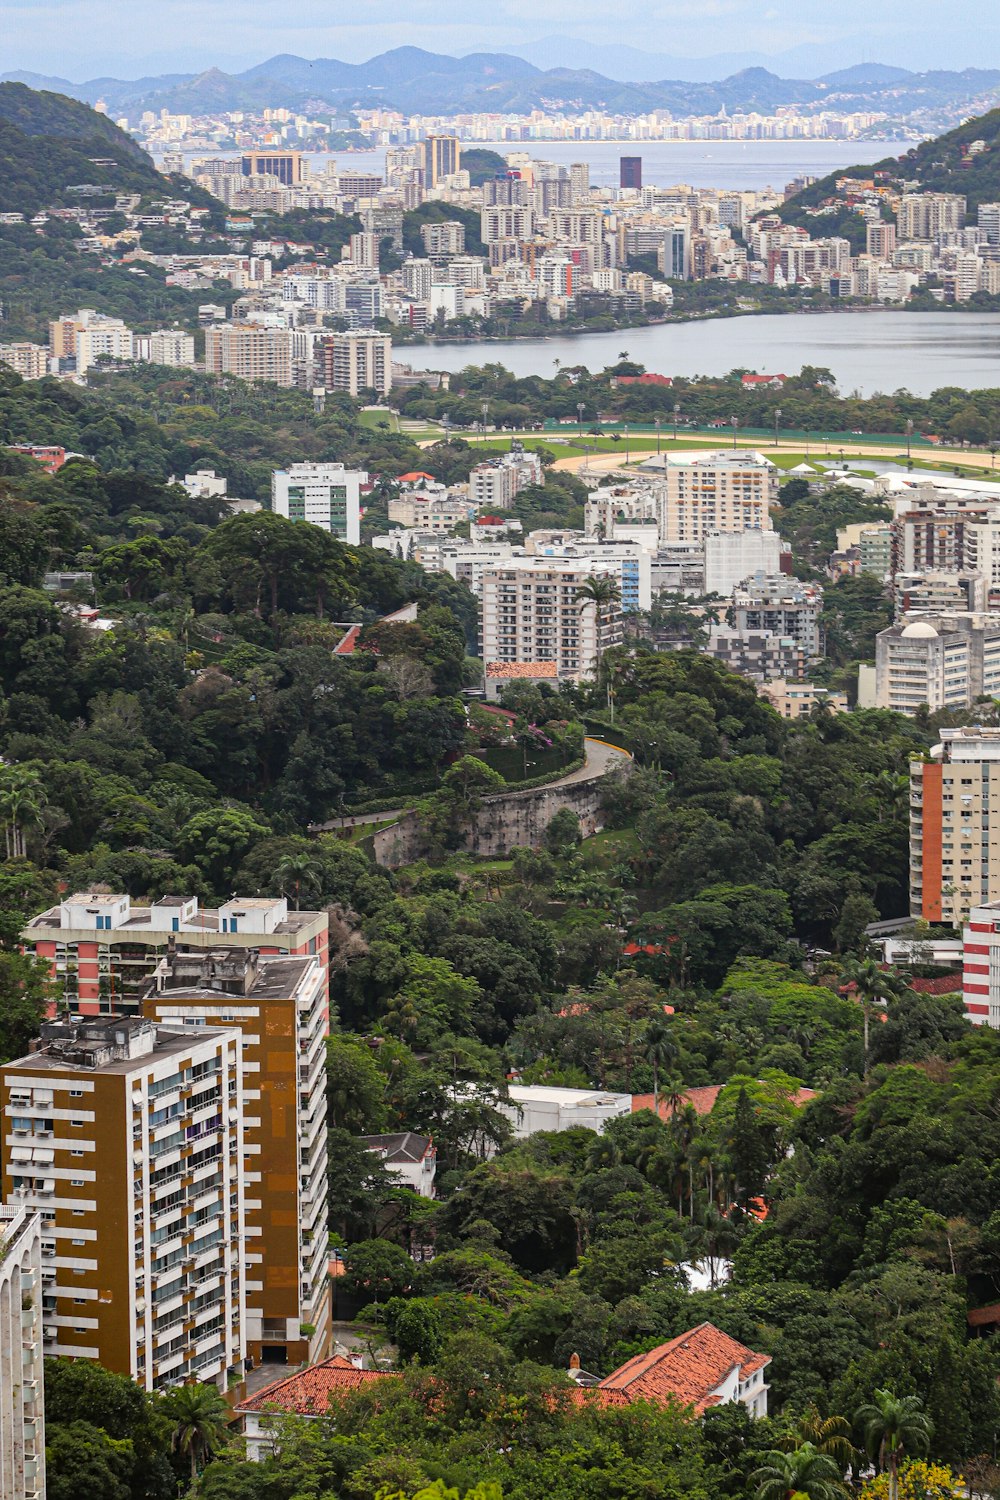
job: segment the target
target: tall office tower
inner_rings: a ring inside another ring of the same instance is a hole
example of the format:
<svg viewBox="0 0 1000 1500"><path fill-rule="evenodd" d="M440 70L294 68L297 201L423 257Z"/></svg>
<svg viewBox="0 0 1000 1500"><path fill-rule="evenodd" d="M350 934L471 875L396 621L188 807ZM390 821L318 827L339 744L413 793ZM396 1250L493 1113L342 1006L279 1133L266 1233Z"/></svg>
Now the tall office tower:
<svg viewBox="0 0 1000 1500"><path fill-rule="evenodd" d="M290 150L259 150L244 153L241 159L241 172L244 177L270 176L277 177L283 185L291 187L300 184L303 179L303 160L301 152Z"/></svg>
<svg viewBox="0 0 1000 1500"><path fill-rule="evenodd" d="M441 135L429 135L424 142L424 186L433 187L443 178L455 174L460 170L461 146L458 137Z"/></svg>
<svg viewBox="0 0 1000 1500"><path fill-rule="evenodd" d="M392 341L389 335L360 330L323 336L316 342L316 383L327 389L345 391L355 396L367 390L373 390L380 395L388 395L392 385Z"/></svg>
<svg viewBox="0 0 1000 1500"><path fill-rule="evenodd" d="M353 266L377 271L379 264L379 236L375 232L363 232L352 234L349 241L350 261Z"/></svg>
<svg viewBox="0 0 1000 1500"><path fill-rule="evenodd" d="M588 196L590 191L589 163L585 162L571 163L569 169L572 198L574 204Z"/></svg>
<svg viewBox="0 0 1000 1500"><path fill-rule="evenodd" d="M12 1201L41 1214L44 1346L46 1354L94 1360L137 1381L147 1392L188 1380L213 1381L224 1391L230 1378L242 1377L246 1353L244 1319L243 1064L238 1030L161 1028L144 1019L107 1016L84 1021L44 1023L37 1050L0 1068L3 1178Z"/></svg>
<svg viewBox="0 0 1000 1500"><path fill-rule="evenodd" d="M658 519L661 541L702 541L713 532L727 533L769 529L769 508L778 499L778 470L758 451L720 452L670 456L667 460L658 497Z"/></svg>
<svg viewBox="0 0 1000 1500"><path fill-rule="evenodd" d="M622 640L621 610L617 605L608 605L597 615L596 605L581 609L577 594L581 586L596 573L619 574L617 563L604 564L592 558L571 560L524 558L483 571L480 618L480 655L487 667L510 664L549 668L551 675L560 679L579 680L592 674L598 653Z"/></svg>
<svg viewBox="0 0 1000 1500"><path fill-rule="evenodd" d="M134 907L127 895L89 892L66 896L61 903L32 919L20 935L24 950L48 960L60 998L69 1012L85 1016L112 1013L137 1013L150 972L172 942L181 952L214 949L223 933L228 946L246 946L267 955L317 955L326 966L329 924L326 911L289 911L285 898L233 898L216 909L200 909L197 897L166 896L147 907Z"/></svg>
<svg viewBox="0 0 1000 1500"><path fill-rule="evenodd" d="M286 387L294 385L294 343L292 330L247 323L226 323L205 329L205 372L212 374L231 373L249 382L269 382Z"/></svg>
<svg viewBox="0 0 1000 1500"><path fill-rule="evenodd" d="M1000 900L1000 731L994 728L943 728L928 758L910 762L910 915L938 924L961 926L974 907Z"/></svg>
<svg viewBox="0 0 1000 1500"><path fill-rule="evenodd" d="M245 1141L247 1345L254 1361L297 1364L324 1358L329 1351L331 1309L327 1271L326 1178L327 1174L325 1044L329 1029L325 965L316 958L262 958L247 949L221 948L207 954L168 953L157 968L144 1000L145 1015L197 1037L204 1026L236 1026L242 1033L245 1079L244 1133Z"/></svg>
<svg viewBox="0 0 1000 1500"><path fill-rule="evenodd" d="M41 1218L20 1203L0 1207L0 1494L7 1500L45 1500L41 1226Z"/></svg>
<svg viewBox="0 0 1000 1500"><path fill-rule="evenodd" d="M868 224L866 230L866 251L868 255L883 260L891 260L896 248L896 228L895 224L880 222Z"/></svg>
<svg viewBox="0 0 1000 1500"><path fill-rule="evenodd" d="M322 528L338 539L356 547L360 541L360 488L368 479L367 472L348 470L341 464L299 463L290 466L288 470L272 472L272 511L294 521L304 521Z"/></svg>
<svg viewBox="0 0 1000 1500"><path fill-rule="evenodd" d="M620 158L620 189L642 190L642 158L638 156L625 156Z"/></svg>
<svg viewBox="0 0 1000 1500"><path fill-rule="evenodd" d="M682 280L690 279L691 271L691 235L689 222L685 220L675 222L666 232L657 255L658 267L667 278Z"/></svg>
<svg viewBox="0 0 1000 1500"><path fill-rule="evenodd" d="M977 223L988 244L993 246L1000 245L1000 203L981 203L978 209Z"/></svg>

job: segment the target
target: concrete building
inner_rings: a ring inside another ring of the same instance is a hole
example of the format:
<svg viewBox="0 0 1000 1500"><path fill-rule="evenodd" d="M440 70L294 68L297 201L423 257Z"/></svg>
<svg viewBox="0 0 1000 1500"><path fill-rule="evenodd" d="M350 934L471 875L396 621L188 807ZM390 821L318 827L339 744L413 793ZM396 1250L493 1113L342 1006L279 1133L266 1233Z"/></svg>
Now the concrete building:
<svg viewBox="0 0 1000 1500"><path fill-rule="evenodd" d="M50 352L46 346L25 342L0 343L0 365L4 365L12 369L25 380L41 379L49 373Z"/></svg>
<svg viewBox="0 0 1000 1500"><path fill-rule="evenodd" d="M601 1133L610 1120L630 1115L632 1108L632 1096L626 1093L533 1085L510 1084L507 1101L500 1102L498 1108L510 1121L516 1139L525 1139L538 1132L560 1132L579 1126Z"/></svg>
<svg viewBox="0 0 1000 1500"><path fill-rule="evenodd" d="M303 181L303 159L301 151L269 148L245 152L241 157L240 170L242 177L276 177L285 187L295 187Z"/></svg>
<svg viewBox="0 0 1000 1500"><path fill-rule="evenodd" d="M480 655L486 666L516 664L542 668L538 675L547 677L554 666L556 677L577 680L592 675L598 655L622 639L621 612L617 604L606 607L597 617L596 605L581 605L577 591L595 574L615 571L593 559L560 560L526 557L483 573L480 615Z"/></svg>
<svg viewBox="0 0 1000 1500"><path fill-rule="evenodd" d="M149 1392L185 1380L214 1381L224 1391L230 1378L241 1378L245 1363L243 1062L239 1033L232 1029L177 1030L135 1018L105 1016L84 1021L44 1023L37 1050L0 1068L3 1178L12 1201L41 1215L44 1341L46 1354L92 1360L130 1377Z"/></svg>
<svg viewBox="0 0 1000 1500"><path fill-rule="evenodd" d="M423 489L406 491L389 499L387 507L388 520L406 528L443 535L450 533L458 524L468 521L473 509L472 502L464 495L454 493L444 486L429 485Z"/></svg>
<svg viewBox="0 0 1000 1500"><path fill-rule="evenodd" d="M723 625L712 625L705 650L730 670L759 683L800 678L805 666L804 653L799 642L792 637L767 630L738 629Z"/></svg>
<svg viewBox="0 0 1000 1500"><path fill-rule="evenodd" d="M41 1225L41 1217L20 1202L0 1206L0 1494L7 1500L45 1500L45 1464Z"/></svg>
<svg viewBox="0 0 1000 1500"><path fill-rule="evenodd" d="M381 396L389 395L392 379L392 341L389 335L366 330L353 330L326 336L317 341L315 374L318 384L326 389L344 391L354 396L370 390Z"/></svg>
<svg viewBox="0 0 1000 1500"><path fill-rule="evenodd" d="M179 952L214 949L223 934L227 945L257 949L262 955L317 955L325 968L327 962L329 919L325 911L289 911L285 898L233 898L216 909L200 909L197 898L167 896L147 907L134 907L128 895L86 892L65 896L61 903L33 918L21 932L23 949L49 961L60 1000L70 1013L86 1016L115 1013L137 1014L150 972L172 942Z"/></svg>
<svg viewBox="0 0 1000 1500"><path fill-rule="evenodd" d="M963 934L963 1000L967 1019L973 1024L1000 1028L1000 900L973 907Z"/></svg>
<svg viewBox="0 0 1000 1500"><path fill-rule="evenodd" d="M926 758L910 762L910 914L932 923L961 926L972 908L1000 900L1000 729L971 727L940 730L941 738Z"/></svg>
<svg viewBox="0 0 1000 1500"><path fill-rule="evenodd" d="M710 533L704 540L705 573L703 591L723 597L729 596L737 585L757 574L774 576L779 574L783 556L790 560L790 548L781 539L777 532L765 530L751 530L742 532Z"/></svg>
<svg viewBox="0 0 1000 1500"><path fill-rule="evenodd" d="M389 1173L405 1186L422 1197L431 1198L435 1197L436 1150L432 1138L408 1131L360 1137L361 1142L382 1161Z"/></svg>
<svg viewBox="0 0 1000 1500"><path fill-rule="evenodd" d="M470 473L469 485L472 503L480 510L490 512L507 509L520 491L530 486L544 484L544 469L538 453L524 450L520 443L515 442L509 451L492 460L475 465Z"/></svg>
<svg viewBox="0 0 1000 1500"><path fill-rule="evenodd" d="M876 636L875 705L911 715L924 704L931 711L966 708L980 696L1000 695L1000 619L992 615L955 612L944 615L905 618Z"/></svg>
<svg viewBox="0 0 1000 1500"><path fill-rule="evenodd" d="M819 585L804 583L782 575L774 576L757 576L734 589L732 596L733 624L738 631L764 631L793 638L807 661L818 659L824 654L824 633L821 623L823 592Z"/></svg>
<svg viewBox="0 0 1000 1500"><path fill-rule="evenodd" d="M757 451L718 452L670 455L663 465L663 482L658 491L658 520L661 541L703 541L712 533L735 533L753 530L766 531L770 529L770 506L777 501L778 475L775 466Z"/></svg>
<svg viewBox="0 0 1000 1500"><path fill-rule="evenodd" d="M530 556L571 559L588 558L596 560L604 568L615 573L618 579L622 612L626 614L649 610L652 602L652 555L637 542L629 541L587 539L580 533L536 533L525 537L525 553Z"/></svg>
<svg viewBox="0 0 1000 1500"><path fill-rule="evenodd" d="M146 336L137 336L137 352L139 357L153 364L169 367L184 368L192 368L195 364L195 349L193 336L179 329L161 329L153 332Z"/></svg>
<svg viewBox="0 0 1000 1500"><path fill-rule="evenodd" d="M254 949L221 947L207 953L182 954L169 951L157 968L143 998L143 1013L151 1019L198 1036L202 1027L231 1026L241 1032L245 1074L243 1125L246 1157L243 1174L246 1197L246 1342L254 1362L297 1363L324 1357L329 1351L331 1311L327 1270L327 1173L325 1045L329 1030L326 965L316 957L261 957Z"/></svg>
<svg viewBox="0 0 1000 1500"><path fill-rule="evenodd" d="M275 513L293 521L303 521L321 528L339 540L353 546L360 543L361 487L369 481L366 471L347 470L343 464L303 462L291 465L288 470L272 471L272 493L271 508Z"/></svg>
<svg viewBox="0 0 1000 1500"><path fill-rule="evenodd" d="M231 374L249 382L267 382L290 388L295 383L294 334L292 329L267 327L254 323L226 323L205 329L205 369L208 374Z"/></svg>
<svg viewBox="0 0 1000 1500"><path fill-rule="evenodd" d="M964 223L966 208L966 197L956 194L920 192L905 194L901 198L897 212L897 229L900 242L932 240L940 234L960 230Z"/></svg>
<svg viewBox="0 0 1000 1500"><path fill-rule="evenodd" d="M782 718L793 721L809 717L817 707L824 707L833 713L847 712L849 707L846 695L809 682L794 682L783 678L766 682L761 688L761 696L766 697Z"/></svg>
<svg viewBox="0 0 1000 1500"><path fill-rule="evenodd" d="M423 164L424 176L424 187L431 188L436 186L442 178L452 176L460 170L461 156L461 143L458 137L443 135L429 135L423 143L424 160Z"/></svg>

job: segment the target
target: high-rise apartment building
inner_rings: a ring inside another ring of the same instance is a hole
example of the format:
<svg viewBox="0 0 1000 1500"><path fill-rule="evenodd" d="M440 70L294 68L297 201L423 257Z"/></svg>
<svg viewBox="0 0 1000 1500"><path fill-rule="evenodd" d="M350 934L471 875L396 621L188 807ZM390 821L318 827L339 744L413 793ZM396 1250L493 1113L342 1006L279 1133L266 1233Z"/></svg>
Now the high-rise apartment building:
<svg viewBox="0 0 1000 1500"><path fill-rule="evenodd" d="M903 194L897 210L897 228L900 241L929 240L940 234L960 230L965 222L966 200L962 195L940 193Z"/></svg>
<svg viewBox="0 0 1000 1500"><path fill-rule="evenodd" d="M216 909L200 909L197 898L167 896L146 907L133 906L128 895L85 892L66 896L58 905L33 918L21 933L23 949L47 960L63 1005L70 1013L88 1016L113 1013L138 1013L149 974L172 942L179 951L203 951L217 946L221 936L228 946L250 947L265 955L317 956L326 968L329 922L326 912L289 910L285 898L233 898Z"/></svg>
<svg viewBox="0 0 1000 1500"><path fill-rule="evenodd" d="M978 210L977 220L979 228L983 233L988 244L993 246L1000 245L1000 203L980 203Z"/></svg>
<svg viewBox="0 0 1000 1500"><path fill-rule="evenodd" d="M429 135L424 142L424 186L430 188L436 186L442 178L453 175L460 170L461 152L461 144L458 137L441 135Z"/></svg>
<svg viewBox="0 0 1000 1500"><path fill-rule="evenodd" d="M776 576L780 572L783 557L790 563L790 555L777 532L751 529L746 531L727 533L712 533L704 539L705 575L704 592L727 597L737 585L757 574Z"/></svg>
<svg viewBox="0 0 1000 1500"><path fill-rule="evenodd" d="M620 160L620 190L642 190L642 158L637 156L622 156Z"/></svg>
<svg viewBox="0 0 1000 1500"><path fill-rule="evenodd" d="M973 907L963 932L963 1000L967 1019L974 1025L988 1025L1000 1029L1000 900Z"/></svg>
<svg viewBox="0 0 1000 1500"><path fill-rule="evenodd" d="M35 1051L0 1068L3 1177L10 1201L41 1216L42 1308L45 1353L96 1361L111 1370L128 1375L149 1391L187 1380L214 1381L222 1388L245 1371L243 1062L238 1030L162 1028L145 1019L106 1016L83 1021L45 1023Z"/></svg>
<svg viewBox="0 0 1000 1500"><path fill-rule="evenodd" d="M147 336L139 336L136 341L140 358L146 359L153 364L170 367L193 367L195 363L195 352L193 336L178 329L163 329L154 331Z"/></svg>
<svg viewBox="0 0 1000 1500"><path fill-rule="evenodd" d="M866 252L869 256L882 260L891 260L896 248L896 225L880 221L875 223L869 223L866 228Z"/></svg>
<svg viewBox="0 0 1000 1500"><path fill-rule="evenodd" d="M571 188L571 196L574 204L589 196L590 188L589 163L585 162L570 163L569 170L569 177ZM484 198L484 202L489 201Z"/></svg>
<svg viewBox="0 0 1000 1500"><path fill-rule="evenodd" d="M1000 627L993 615L958 612L905 618L876 636L875 705L909 715L925 704L931 712L968 707L981 695L1000 696Z"/></svg>
<svg viewBox="0 0 1000 1500"><path fill-rule="evenodd" d="M389 335L363 330L326 335L317 341L315 357L315 372L318 384L327 389L345 391L355 396L371 389L381 396L388 396L392 382L392 341Z"/></svg>
<svg viewBox="0 0 1000 1500"><path fill-rule="evenodd" d="M145 1016L198 1037L203 1027L236 1027L242 1034L244 1077L243 1131L246 1156L243 1167L246 1202L246 1302L248 1351L255 1362L312 1362L329 1354L331 1308L327 1270L326 1187L327 1168L325 1046L329 1030L325 966L316 957L261 957L251 949L221 948L206 954L168 953L158 966L143 1002Z"/></svg>
<svg viewBox="0 0 1000 1500"><path fill-rule="evenodd" d="M44 1380L43 1360L41 1218L20 1202L0 1207L0 1495L5 1500L45 1500Z"/></svg>
<svg viewBox="0 0 1000 1500"><path fill-rule="evenodd" d="M480 654L488 669L491 664L554 664L556 677L577 680L592 675L598 655L622 639L621 612L618 605L609 605L598 611L596 605L582 605L577 592L594 573L617 574L617 566L588 559L562 560L525 557L483 572L480 617Z"/></svg>
<svg viewBox="0 0 1000 1500"><path fill-rule="evenodd" d="M50 351L46 346L25 342L0 343L0 364L12 369L25 380L43 379L49 372Z"/></svg>
<svg viewBox="0 0 1000 1500"><path fill-rule="evenodd" d="M721 452L669 456L665 465L658 500L658 520L661 541L704 541L710 534L770 529L769 512L778 495L778 475L775 466L758 451Z"/></svg>
<svg viewBox="0 0 1000 1500"><path fill-rule="evenodd" d="M443 258L463 254L465 249L465 229L462 223L455 221L438 222L421 225L421 236L425 254L432 258Z"/></svg>
<svg viewBox="0 0 1000 1500"><path fill-rule="evenodd" d="M528 241L534 232L534 213L532 207L499 203L482 208L480 219L482 240L486 244L504 240Z"/></svg>
<svg viewBox="0 0 1000 1500"><path fill-rule="evenodd" d="M367 472L348 470L342 464L301 463L292 465L289 469L272 473L272 511L293 521L304 521L322 528L338 539L351 545L358 545L360 541L360 488L368 479Z"/></svg>
<svg viewBox="0 0 1000 1500"><path fill-rule="evenodd" d="M205 329L205 367L208 374L231 374L249 382L268 382L287 387L295 384L295 337L292 329L274 328L252 323L224 323Z"/></svg>
<svg viewBox="0 0 1000 1500"><path fill-rule="evenodd" d="M668 279L686 280L691 278L691 234L690 225L687 220L675 222L662 237L661 245L657 253L658 268Z"/></svg>
<svg viewBox="0 0 1000 1500"><path fill-rule="evenodd" d="M823 603L823 590L819 585L800 582L787 576L758 576L740 583L733 591L733 624L739 632L767 631L774 635L793 638L806 661L818 659L824 654L824 633L821 622Z"/></svg>
<svg viewBox="0 0 1000 1500"><path fill-rule="evenodd" d="M940 730L940 740L927 758L910 762L910 914L932 923L961 926L973 907L1000 900L1000 729L976 727Z"/></svg>

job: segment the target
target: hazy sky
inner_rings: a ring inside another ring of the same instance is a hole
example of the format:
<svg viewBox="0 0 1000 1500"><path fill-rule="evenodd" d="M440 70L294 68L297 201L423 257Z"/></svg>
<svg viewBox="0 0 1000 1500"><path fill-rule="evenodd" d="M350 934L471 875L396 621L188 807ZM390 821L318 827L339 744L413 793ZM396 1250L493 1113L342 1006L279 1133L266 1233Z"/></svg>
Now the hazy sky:
<svg viewBox="0 0 1000 1500"><path fill-rule="evenodd" d="M993 66L1000 64L1000 24L982 0L884 0L876 7L867 0L778 0L643 0L642 4L608 0L466 0L461 6L439 0L359 0L349 7L334 0L0 0L0 72L23 68L79 80L95 75L134 76L146 71L194 71L213 64L228 70L245 67L280 52L358 61L404 43L457 54L482 46L511 48L557 34L595 43L625 43L652 51L688 57L753 52L775 56L801 49L829 49L830 67L869 59L915 68ZM634 28L622 24L623 11L636 17Z"/></svg>

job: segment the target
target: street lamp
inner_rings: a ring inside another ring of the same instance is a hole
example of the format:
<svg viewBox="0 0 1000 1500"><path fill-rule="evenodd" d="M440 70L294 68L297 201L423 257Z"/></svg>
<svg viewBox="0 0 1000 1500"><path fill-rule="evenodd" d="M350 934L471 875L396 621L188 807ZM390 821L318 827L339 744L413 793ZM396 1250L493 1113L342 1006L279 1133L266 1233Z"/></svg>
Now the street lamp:
<svg viewBox="0 0 1000 1500"><path fill-rule="evenodd" d="M912 419L907 419L906 426L906 436L907 446L906 450L907 462L909 465L911 457L911 442L914 429L914 423Z"/></svg>
<svg viewBox="0 0 1000 1500"><path fill-rule="evenodd" d="M661 452L661 417L655 417L655 424L657 436L657 455L659 456Z"/></svg>
<svg viewBox="0 0 1000 1500"><path fill-rule="evenodd" d="M624 424L625 446L626 465L629 461L629 428L627 423Z"/></svg>
<svg viewBox="0 0 1000 1500"><path fill-rule="evenodd" d="M482 420L482 436L484 441L487 428L487 419L489 407L489 402L483 402L481 406Z"/></svg>
<svg viewBox="0 0 1000 1500"><path fill-rule="evenodd" d="M774 414L775 444L776 449L778 447L779 437L779 426L782 415L782 411L780 407L776 407Z"/></svg>
<svg viewBox="0 0 1000 1500"><path fill-rule="evenodd" d="M730 421L733 431L733 448L735 451L737 444L737 431L739 423L739 420L737 416L733 416Z"/></svg>
<svg viewBox="0 0 1000 1500"><path fill-rule="evenodd" d="M582 425L583 415L585 408L585 403L579 402L576 407L578 415L579 433L579 438L582 447Z"/></svg>
<svg viewBox="0 0 1000 1500"><path fill-rule="evenodd" d="M677 440L677 428L678 418L680 411L680 407L679 403L675 403L673 407L673 436L675 444Z"/></svg>

